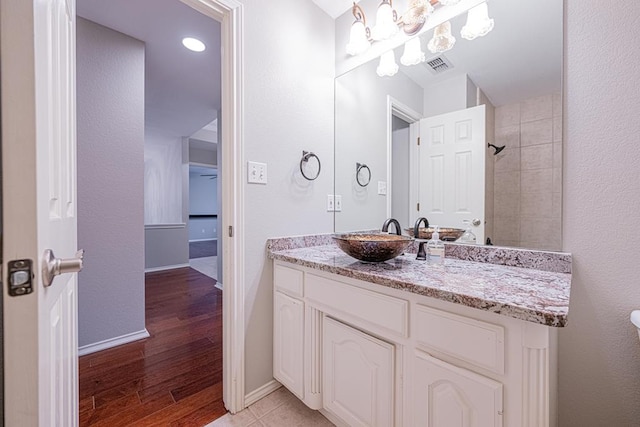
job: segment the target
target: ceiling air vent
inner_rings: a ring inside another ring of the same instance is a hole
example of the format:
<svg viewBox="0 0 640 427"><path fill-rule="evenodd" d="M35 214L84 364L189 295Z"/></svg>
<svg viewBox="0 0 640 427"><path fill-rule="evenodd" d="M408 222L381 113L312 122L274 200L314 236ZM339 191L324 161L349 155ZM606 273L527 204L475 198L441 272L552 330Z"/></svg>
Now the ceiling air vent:
<svg viewBox="0 0 640 427"><path fill-rule="evenodd" d="M449 60L443 55L438 56L430 59L425 62L427 68L434 74L439 74L453 68L453 66Z"/></svg>

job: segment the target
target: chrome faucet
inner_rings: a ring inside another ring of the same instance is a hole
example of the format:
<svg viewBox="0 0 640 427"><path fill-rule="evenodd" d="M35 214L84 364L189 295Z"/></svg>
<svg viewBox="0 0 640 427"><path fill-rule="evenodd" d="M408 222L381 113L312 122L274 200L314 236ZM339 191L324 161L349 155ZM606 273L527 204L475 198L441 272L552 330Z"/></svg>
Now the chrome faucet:
<svg viewBox="0 0 640 427"><path fill-rule="evenodd" d="M396 219L392 218L389 218L383 223L381 232L388 232L389 225L393 224L395 227L396 232L397 236L402 234L401 227L399 223Z"/></svg>
<svg viewBox="0 0 640 427"><path fill-rule="evenodd" d="M421 217L416 220L414 227L414 238L419 240L419 230L421 223L424 223L426 228L429 228L429 223L428 219L424 217ZM427 258L425 248L424 249L425 241L419 241L419 246L417 255L416 260L426 260Z"/></svg>

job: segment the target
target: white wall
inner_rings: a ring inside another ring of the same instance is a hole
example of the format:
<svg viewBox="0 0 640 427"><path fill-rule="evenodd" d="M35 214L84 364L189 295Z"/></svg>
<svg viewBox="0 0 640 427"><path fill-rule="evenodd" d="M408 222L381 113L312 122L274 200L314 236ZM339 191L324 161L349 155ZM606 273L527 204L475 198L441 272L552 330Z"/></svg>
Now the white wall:
<svg viewBox="0 0 640 427"><path fill-rule="evenodd" d="M144 43L86 20L77 18L77 80L78 200L78 245L86 250L84 269L79 276L78 296L79 326L79 345L83 346L131 333L144 330L144 202Z"/></svg>
<svg viewBox="0 0 640 427"><path fill-rule="evenodd" d="M326 198L333 190L333 89L334 67L334 21L309 0L282 0L275 2L260 0L243 0L245 17L244 46L244 122L245 160L264 162L268 165L268 185L245 184L245 255L246 341L245 345L246 389L247 394L272 380L272 265L265 255L265 240L270 237L311 233L325 233L333 231L333 214L326 211ZM298 166L303 150L315 152L322 161L322 173L316 181L308 182L299 176Z"/></svg>
<svg viewBox="0 0 640 427"><path fill-rule="evenodd" d="M638 257L637 221L640 204L640 122L637 115L640 110L637 83L640 79L640 50L638 46L640 30L636 20L640 14L640 2L625 2L623 7L602 7L602 3L594 0L566 0L565 5L566 38L565 55L565 128L563 249L573 253L573 280L568 326L560 331L559 400L560 423L561 427L606 426L636 426L640 419L640 344L636 331L629 322L629 312L640 307L640 263ZM604 236L598 229L606 229Z"/></svg>
<svg viewBox="0 0 640 427"><path fill-rule="evenodd" d="M172 224L183 223L182 210L182 137L177 135L172 135L160 130L147 127L145 131L144 166L144 192L145 224Z"/></svg>
<svg viewBox="0 0 640 427"><path fill-rule="evenodd" d="M476 106L476 87L466 74L461 74L424 88L424 103L423 112L425 118L465 109L469 107Z"/></svg>
<svg viewBox="0 0 640 427"><path fill-rule="evenodd" d="M336 173L335 194L342 196L342 211L336 213L335 227L336 231L350 231L380 228L387 217L387 195L378 195L378 181L387 181L387 137L388 133L387 124L389 114L387 97L388 95L417 112L421 114L423 102L422 88L404 74L399 73L392 77L380 78L376 73L377 61L371 61L337 78L335 88L336 103L335 142ZM359 186L355 180L356 163L366 164L371 170L371 183L365 187ZM403 227L409 226L403 223Z"/></svg>

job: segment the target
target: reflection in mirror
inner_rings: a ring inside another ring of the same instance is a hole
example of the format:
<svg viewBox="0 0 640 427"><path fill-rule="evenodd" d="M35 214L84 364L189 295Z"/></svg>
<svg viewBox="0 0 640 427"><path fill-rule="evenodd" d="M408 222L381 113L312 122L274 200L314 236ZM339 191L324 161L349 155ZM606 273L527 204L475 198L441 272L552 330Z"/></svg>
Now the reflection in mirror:
<svg viewBox="0 0 640 427"><path fill-rule="evenodd" d="M378 77L375 70L380 60L374 59L335 78L335 195L342 195L342 210L335 214L335 232L378 229L387 217L397 218L406 230L422 215L433 225L463 229L470 227L478 243L549 250L561 250L562 158L562 113L560 96L562 79L562 3L555 0L491 0L488 4L496 26L488 35L470 41L458 36L466 20L466 13L451 20L451 29L457 40L451 50L432 55L426 47L434 32L430 30L418 37L427 61L413 66L399 65L399 72L391 77ZM364 187L358 184L356 163L366 164L371 172L370 184ZM401 58L404 50L402 46L395 49L395 58Z"/></svg>

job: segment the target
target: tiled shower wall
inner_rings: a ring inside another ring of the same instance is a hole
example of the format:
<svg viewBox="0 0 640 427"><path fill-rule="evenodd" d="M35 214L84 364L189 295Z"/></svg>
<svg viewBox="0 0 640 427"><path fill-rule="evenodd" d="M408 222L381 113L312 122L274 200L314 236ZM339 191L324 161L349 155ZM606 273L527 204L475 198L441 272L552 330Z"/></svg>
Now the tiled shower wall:
<svg viewBox="0 0 640 427"><path fill-rule="evenodd" d="M561 233L562 179L562 106L560 92L544 96L531 98L518 103L501 106L495 109L495 144L499 146L505 145L506 149L495 157L494 182L494 241L495 245L517 246L545 250L560 250L562 245Z"/></svg>

